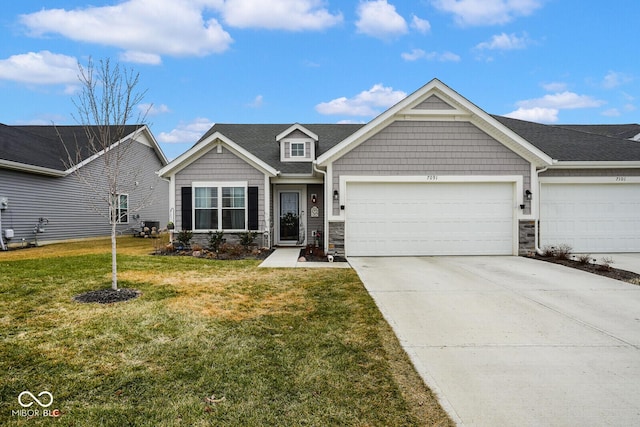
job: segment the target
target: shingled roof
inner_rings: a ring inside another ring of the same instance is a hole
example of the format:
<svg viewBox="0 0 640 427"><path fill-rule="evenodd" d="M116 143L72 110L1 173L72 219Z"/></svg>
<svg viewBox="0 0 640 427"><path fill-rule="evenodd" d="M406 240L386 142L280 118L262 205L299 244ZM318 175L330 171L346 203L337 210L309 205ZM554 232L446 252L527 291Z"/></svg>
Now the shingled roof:
<svg viewBox="0 0 640 427"><path fill-rule="evenodd" d="M0 160L57 171L61 173L68 169L69 163L66 147L74 158L74 162L83 161L95 153L89 148L89 141L83 126L12 126L0 124ZM142 125L126 125L124 131L124 135L129 135ZM75 158L79 152L79 159Z"/></svg>
<svg viewBox="0 0 640 427"><path fill-rule="evenodd" d="M597 125L593 126L581 125L547 125L494 115L492 117L541 150L556 160L563 161L640 161L640 142L617 136L609 136L605 133L611 133L620 130L623 126L627 126L627 130L639 125ZM594 133L594 128L600 131ZM625 136L629 133L622 132Z"/></svg>
<svg viewBox="0 0 640 427"><path fill-rule="evenodd" d="M226 137L277 170L287 174L309 174L313 171L311 164L303 162L281 162L279 144L276 140L277 135L293 125L289 124L216 124L203 135L196 145L207 139L211 135L218 132ZM316 156L320 155L361 128L364 124L300 124L305 128L319 136L319 140L316 149Z"/></svg>

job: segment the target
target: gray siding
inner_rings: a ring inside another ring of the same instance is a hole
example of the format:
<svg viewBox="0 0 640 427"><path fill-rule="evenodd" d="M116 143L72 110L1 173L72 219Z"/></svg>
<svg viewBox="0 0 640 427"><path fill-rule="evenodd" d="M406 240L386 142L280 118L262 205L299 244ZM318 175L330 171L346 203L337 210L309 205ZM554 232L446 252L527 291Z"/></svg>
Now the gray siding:
<svg viewBox="0 0 640 427"><path fill-rule="evenodd" d="M507 148L470 123L464 122L442 122L396 121L333 163L333 173L330 193L339 189L339 176L344 175L397 176L420 175L522 175L525 190L530 187L530 163ZM339 206L332 200L334 216L340 214Z"/></svg>
<svg viewBox="0 0 640 427"><path fill-rule="evenodd" d="M58 178L4 169L0 169L0 197L9 197L9 208L2 212L2 228L14 228L15 236L10 243L14 245L22 243L22 238L27 244L34 241L34 227L40 217L48 218L49 222L44 233L38 235L38 242L48 242L110 235L111 229L108 218L108 205L101 200L108 194L103 184L104 172L104 163L101 157L80 168L81 176L100 187L100 190L93 190L74 174ZM123 233L139 224L132 217L134 213L140 214L140 220L159 221L163 228L169 220L168 182L158 178L155 172L161 168L162 164L151 148L142 144L134 143L128 152L122 170L126 172L126 180L134 185L123 187L121 192L129 194L129 224L118 224L118 230Z"/></svg>
<svg viewBox="0 0 640 427"><path fill-rule="evenodd" d="M435 95L432 95L424 101L415 107L413 109L434 110L451 110L455 108L445 102L440 98Z"/></svg>
<svg viewBox="0 0 640 427"><path fill-rule="evenodd" d="M187 186L191 186L193 181L215 181L220 182L229 181L247 181L249 186L254 186L258 187L259 211L258 223L261 231L265 231L264 202L265 193L264 184L265 175L225 148L222 149L222 153L218 154L215 146L213 149L176 174L175 185L175 201L176 205L175 210L175 220L176 229L182 229L182 221L181 210L182 206L181 195L181 187Z"/></svg>
<svg viewBox="0 0 640 427"><path fill-rule="evenodd" d="M324 201L323 184L311 184L307 186L307 206L305 212L307 219L307 237L306 242L313 245L314 239L312 236L312 231L320 231L324 236ZM319 211L319 217L311 217L311 208L314 206L311 201L311 194L317 194L317 202L315 205ZM321 238L321 245L323 241Z"/></svg>

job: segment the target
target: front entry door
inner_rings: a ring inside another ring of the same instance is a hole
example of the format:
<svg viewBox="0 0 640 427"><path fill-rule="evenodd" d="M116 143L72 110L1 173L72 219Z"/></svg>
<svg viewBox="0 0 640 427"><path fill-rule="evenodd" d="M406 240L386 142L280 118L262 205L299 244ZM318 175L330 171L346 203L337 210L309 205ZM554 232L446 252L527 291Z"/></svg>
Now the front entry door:
<svg viewBox="0 0 640 427"><path fill-rule="evenodd" d="M297 191L281 191L279 194L279 241L285 243L293 243L299 241L300 217L300 212L299 208L300 198L300 193Z"/></svg>

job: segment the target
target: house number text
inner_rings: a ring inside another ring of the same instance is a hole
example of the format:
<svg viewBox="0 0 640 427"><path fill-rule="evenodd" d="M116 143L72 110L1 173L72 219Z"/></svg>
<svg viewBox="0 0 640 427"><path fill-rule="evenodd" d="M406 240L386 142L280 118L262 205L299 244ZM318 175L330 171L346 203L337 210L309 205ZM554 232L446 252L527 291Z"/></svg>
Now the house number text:
<svg viewBox="0 0 640 427"><path fill-rule="evenodd" d="M619 182L623 182L627 180L627 177L623 176L618 176L617 178L616 176L616 181Z"/></svg>
<svg viewBox="0 0 640 427"><path fill-rule="evenodd" d="M426 178L427 181L436 181L438 180L438 176L436 175L427 175Z"/></svg>

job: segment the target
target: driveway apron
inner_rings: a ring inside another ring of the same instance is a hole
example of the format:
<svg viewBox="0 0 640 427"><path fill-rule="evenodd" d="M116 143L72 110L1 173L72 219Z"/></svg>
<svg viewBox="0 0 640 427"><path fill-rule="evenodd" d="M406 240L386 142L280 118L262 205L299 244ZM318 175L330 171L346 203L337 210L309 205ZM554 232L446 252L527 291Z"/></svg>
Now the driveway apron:
<svg viewBox="0 0 640 427"><path fill-rule="evenodd" d="M443 406L460 426L565 426L640 425L640 287L561 266L519 257L419 257L385 258L349 258L349 260L426 382L438 396Z"/></svg>

